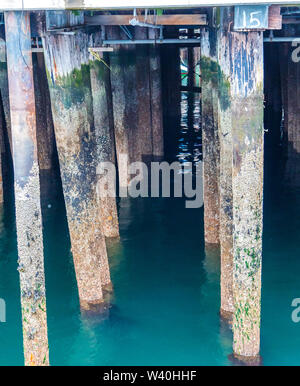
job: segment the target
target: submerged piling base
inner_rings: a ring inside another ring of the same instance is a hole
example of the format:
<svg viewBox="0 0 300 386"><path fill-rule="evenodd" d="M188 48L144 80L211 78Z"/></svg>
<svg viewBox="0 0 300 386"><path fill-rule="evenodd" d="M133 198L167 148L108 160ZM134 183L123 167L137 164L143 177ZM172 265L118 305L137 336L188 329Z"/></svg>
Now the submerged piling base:
<svg viewBox="0 0 300 386"><path fill-rule="evenodd" d="M235 354L230 354L228 357L233 366L261 366L263 365L263 361L261 356L259 355L252 357L246 357Z"/></svg>
<svg viewBox="0 0 300 386"><path fill-rule="evenodd" d="M41 213L39 171L37 156L37 142L33 72L31 49L30 17L28 12L5 12L5 20L10 106L12 132L15 187L16 224L17 228L18 256L20 279L22 314L23 338L25 365L49 365L49 353L47 331L46 302L44 269L42 221Z"/></svg>

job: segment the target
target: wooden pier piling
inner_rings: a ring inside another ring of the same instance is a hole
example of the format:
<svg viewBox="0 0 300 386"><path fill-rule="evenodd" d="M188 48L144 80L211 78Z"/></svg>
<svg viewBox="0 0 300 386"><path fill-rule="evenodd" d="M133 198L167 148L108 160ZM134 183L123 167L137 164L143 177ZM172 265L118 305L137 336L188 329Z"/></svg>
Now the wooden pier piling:
<svg viewBox="0 0 300 386"><path fill-rule="evenodd" d="M204 210L204 222L205 244L219 244L219 145L218 122L218 74L217 51L217 38L216 29L211 26L202 30L201 35L201 69L202 81L201 85L202 93L202 142L203 160Z"/></svg>
<svg viewBox="0 0 300 386"><path fill-rule="evenodd" d="M94 116L95 134L97 145L97 151L98 163L105 162L115 163L114 135L113 118L110 120L110 113L112 112L112 108L109 67L109 58L107 54L102 62L96 59L91 61L90 67L91 85L93 101L93 110ZM110 192L111 196L103 197L98 189L98 198L100 202L100 208L101 224L104 236L109 237L119 237L119 228L118 215L116 201L116 187L114 187L114 192ZM105 176L99 175L98 183L103 184L102 180L106 180ZM95 38L94 42L95 47L100 39Z"/></svg>
<svg viewBox="0 0 300 386"><path fill-rule="evenodd" d="M0 90L1 94L2 104L4 115L4 121L8 137L11 154L12 154L12 148L11 127L11 123L10 110L9 99L8 76L7 72L6 49L4 37L0 39Z"/></svg>
<svg viewBox="0 0 300 386"><path fill-rule="evenodd" d="M151 110L152 139L152 144L153 160L156 161L162 160L164 156L164 134L163 127L162 90L161 67L160 50L157 45L151 45L149 48L149 58L150 62L149 66L150 74L150 88ZM159 31L156 29L149 29L149 39L154 39L159 37Z"/></svg>
<svg viewBox="0 0 300 386"><path fill-rule="evenodd" d="M136 76L137 98L138 103L137 106L137 137L135 140L138 144L138 149L136 150L139 155L139 159L133 159L136 161L142 161L147 163L151 162L153 153L152 140L152 129L151 106L150 77L149 46L147 45L137 45L136 50ZM139 40L148 39L148 29L144 27L135 27L135 39Z"/></svg>
<svg viewBox="0 0 300 386"><path fill-rule="evenodd" d="M232 189L233 193L233 222L234 226L233 237L233 293L234 307L233 328L234 340L233 347L235 356L244 361L257 360L260 349L261 278L262 248L263 186L263 140L264 136L263 115L264 102L263 93L263 32L235 32L230 40L231 58L231 83L230 87L232 122L233 163Z"/></svg>
<svg viewBox="0 0 300 386"><path fill-rule="evenodd" d="M221 261L221 316L226 320L231 322L234 309L233 302L233 212L232 207L233 203L232 198L232 163L233 159L232 146L231 93L230 85L232 76L230 63L230 42L232 38L232 34L230 30L230 23L232 23L232 13L233 9L223 7L220 12L220 25L218 31L218 107L218 123L220 147L220 172L219 187L220 209L220 239Z"/></svg>
<svg viewBox="0 0 300 386"><path fill-rule="evenodd" d="M41 208L40 203L40 189L37 147L36 118L31 49L30 16L28 12L5 12L5 18L6 40L8 71L10 110L12 133L15 188L15 197L19 271L20 275L23 335L25 365L49 365L49 355L47 331L46 300L44 270L43 242Z"/></svg>
<svg viewBox="0 0 300 386"><path fill-rule="evenodd" d="M48 170L52 169L53 165L54 141L54 130L52 117L50 96L49 91L45 67L44 57L43 53L33 54L33 68L35 92L36 110L37 131L38 151L38 161L40 170Z"/></svg>
<svg viewBox="0 0 300 386"><path fill-rule="evenodd" d="M131 157L132 148L131 139L134 132L133 127L135 124L135 117L134 119L136 98L133 94L130 99L131 109L127 105L127 99L128 93L133 93L135 88L134 83L135 78L134 53L134 46L130 47L124 46L114 46L114 50L110 55L110 74L113 112L116 154L118 169L120 196L123 188L126 196L129 179L128 168ZM106 29L108 39L120 39L120 28L113 26ZM126 79L131 79L133 83L128 83ZM128 56L126 57L126 52Z"/></svg>
<svg viewBox="0 0 300 386"><path fill-rule="evenodd" d="M0 93L0 203L1 205L4 201L3 184L3 177L4 173L3 162L5 155L4 133L6 127L5 123L5 119L2 102L1 97L1 91Z"/></svg>
<svg viewBox="0 0 300 386"><path fill-rule="evenodd" d="M103 302L103 289L110 287L111 283L105 240L101 227L100 204L97 198L97 167L98 163L96 133L94 125L92 91L91 92L89 57L89 34L80 31L73 35L45 35L43 41L50 93L56 140L64 195L66 206L71 243L80 301L82 309L92 310Z"/></svg>

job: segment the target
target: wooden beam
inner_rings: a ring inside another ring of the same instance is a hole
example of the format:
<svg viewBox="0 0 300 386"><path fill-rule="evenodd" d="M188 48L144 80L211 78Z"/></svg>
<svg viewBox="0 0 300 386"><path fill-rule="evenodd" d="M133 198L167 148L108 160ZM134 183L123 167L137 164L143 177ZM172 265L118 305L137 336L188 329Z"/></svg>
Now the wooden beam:
<svg viewBox="0 0 300 386"><path fill-rule="evenodd" d="M269 25L268 29L275 30L281 30L282 28L282 22L281 7L277 5L273 5L269 7L269 14L268 19Z"/></svg>
<svg viewBox="0 0 300 386"><path fill-rule="evenodd" d="M55 10L74 9L122 9L145 8L151 9L162 8L182 8L187 7L192 8L196 8L200 6L221 6L236 5L241 3L241 0L206 0L201 3L199 0L132 0L128 1L120 0L112 0L108 1L102 0L45 0L38 2L35 0L1 0L0 10L47 10L51 9ZM247 4L272 4L291 5L295 5L299 4L299 0L248 0Z"/></svg>
<svg viewBox="0 0 300 386"><path fill-rule="evenodd" d="M177 15L169 15L155 16L151 15L145 20L143 16L137 17L140 22L146 22L150 24L165 25L207 25L207 19L205 14L179 14ZM85 24L90 25L130 25L130 21L133 17L133 15L97 15L93 16L85 16Z"/></svg>

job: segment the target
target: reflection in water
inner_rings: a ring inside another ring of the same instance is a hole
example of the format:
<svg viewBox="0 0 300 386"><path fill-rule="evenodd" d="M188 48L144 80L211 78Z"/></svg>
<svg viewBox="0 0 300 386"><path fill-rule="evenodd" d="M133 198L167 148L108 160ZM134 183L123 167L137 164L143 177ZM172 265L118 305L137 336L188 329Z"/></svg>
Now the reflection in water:
<svg viewBox="0 0 300 386"><path fill-rule="evenodd" d="M179 138L178 143L177 158L179 162L184 163L191 162L195 164L202 159L202 141L200 121L200 98L198 93L186 92L182 92L181 107L181 121Z"/></svg>

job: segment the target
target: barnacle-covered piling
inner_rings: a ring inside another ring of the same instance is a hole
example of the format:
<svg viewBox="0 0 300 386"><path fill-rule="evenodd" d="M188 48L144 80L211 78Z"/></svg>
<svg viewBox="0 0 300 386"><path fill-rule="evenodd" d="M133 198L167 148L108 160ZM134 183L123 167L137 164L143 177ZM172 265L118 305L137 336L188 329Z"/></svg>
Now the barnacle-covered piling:
<svg viewBox="0 0 300 386"><path fill-rule="evenodd" d="M44 35L43 41L55 132L64 195L66 206L69 229L80 301L82 309L92 309L103 302L103 289L109 287L111 283L105 240L101 227L100 204L97 198L97 176L98 152L93 113L93 104L90 77L90 59L88 50L90 38L87 33L79 31L74 35Z"/></svg>
<svg viewBox="0 0 300 386"><path fill-rule="evenodd" d="M231 101L232 123L233 165L232 187L233 193L233 221L234 225L233 238L233 293L234 307L233 328L234 340L233 347L235 356L239 359L246 361L254 360L258 357L260 348L261 279L262 247L263 187L263 139L264 135L263 114L263 32L258 32L232 33L230 48L231 70Z"/></svg>
<svg viewBox="0 0 300 386"><path fill-rule="evenodd" d="M111 98L109 66L109 58L107 54L102 61L96 59L92 61L90 66L91 86L92 92L95 130L97 145L97 150L98 162L115 162L114 135L113 119L110 119L110 115L112 108ZM109 237L119 237L119 226L115 192L115 187L114 192L110 192L109 196L104 196L98 188L98 198L100 202L100 209L101 223L104 236ZM106 177L105 175L99 175L99 184L104 184ZM93 44L97 45L97 40L95 40Z"/></svg>
<svg viewBox="0 0 300 386"><path fill-rule="evenodd" d="M164 142L163 123L162 100L161 68L160 53L159 47L156 45L152 45L149 47L150 75L150 89L151 111L152 138L153 154L153 158L155 161L163 159L164 154ZM149 29L149 39L158 39L159 33L157 29Z"/></svg>
<svg viewBox="0 0 300 386"><path fill-rule="evenodd" d="M137 133L135 129L136 125L136 114L137 102L135 86L135 46L114 46L114 50L110 55L110 71L111 87L113 107L114 128L116 153L118 168L119 188L127 188L129 180L128 168L133 150L133 139L136 139ZM107 38L112 39L120 39L120 28L112 26L107 28Z"/></svg>
<svg viewBox="0 0 300 386"><path fill-rule="evenodd" d="M202 81L201 85L202 91L202 141L203 157L204 213L204 222L205 242L208 244L219 244L219 146L218 123L218 74L217 51L217 40L215 28L210 26L202 30L201 35L201 69Z"/></svg>
<svg viewBox="0 0 300 386"><path fill-rule="evenodd" d="M40 170L50 170L53 166L54 140L54 132L49 91L45 67L44 57L43 53L33 54L33 62L34 84L35 90L36 112L37 130L38 152L38 161Z"/></svg>
<svg viewBox="0 0 300 386"><path fill-rule="evenodd" d="M0 93L0 204L4 202L3 185L3 178L5 171L3 163L6 157L5 156L5 146L4 135L6 128L5 115L4 113L2 100L1 95L1 90Z"/></svg>
<svg viewBox="0 0 300 386"><path fill-rule="evenodd" d="M153 149L152 145L151 104L150 79L149 45L138 44L136 48L136 76L137 98L138 103L137 108L137 136L136 141L138 144L138 149L136 149L137 154L139 154L139 159L132 158L136 161L140 160L146 162L150 162L152 159ZM138 40L148 39L148 29L144 27L135 27L135 38Z"/></svg>
<svg viewBox="0 0 300 386"><path fill-rule="evenodd" d="M220 238L221 260L221 316L228 321L232 321L233 309L233 235L232 188L232 135L230 85L231 80L230 57L230 42L232 35L230 31L229 24L232 20L231 7L224 8L221 9L220 26L218 33L218 97L219 120L218 124L220 147L220 173L219 186L220 208Z"/></svg>
<svg viewBox="0 0 300 386"><path fill-rule="evenodd" d="M0 34L0 90L2 102L2 106L4 115L4 124L6 128L7 133L11 152L12 154L12 147L11 128L11 124L10 111L9 100L8 77L7 69L6 52L6 48L4 36L4 32L2 37Z"/></svg>
<svg viewBox="0 0 300 386"><path fill-rule="evenodd" d="M31 54L31 38L29 12L5 12L5 21L10 104L13 150L13 154L15 185L15 200L19 266L21 293L22 317L25 365L49 365L49 356L47 330L45 283L44 272L43 243L40 197L39 166L38 168L35 105L32 59Z"/></svg>

